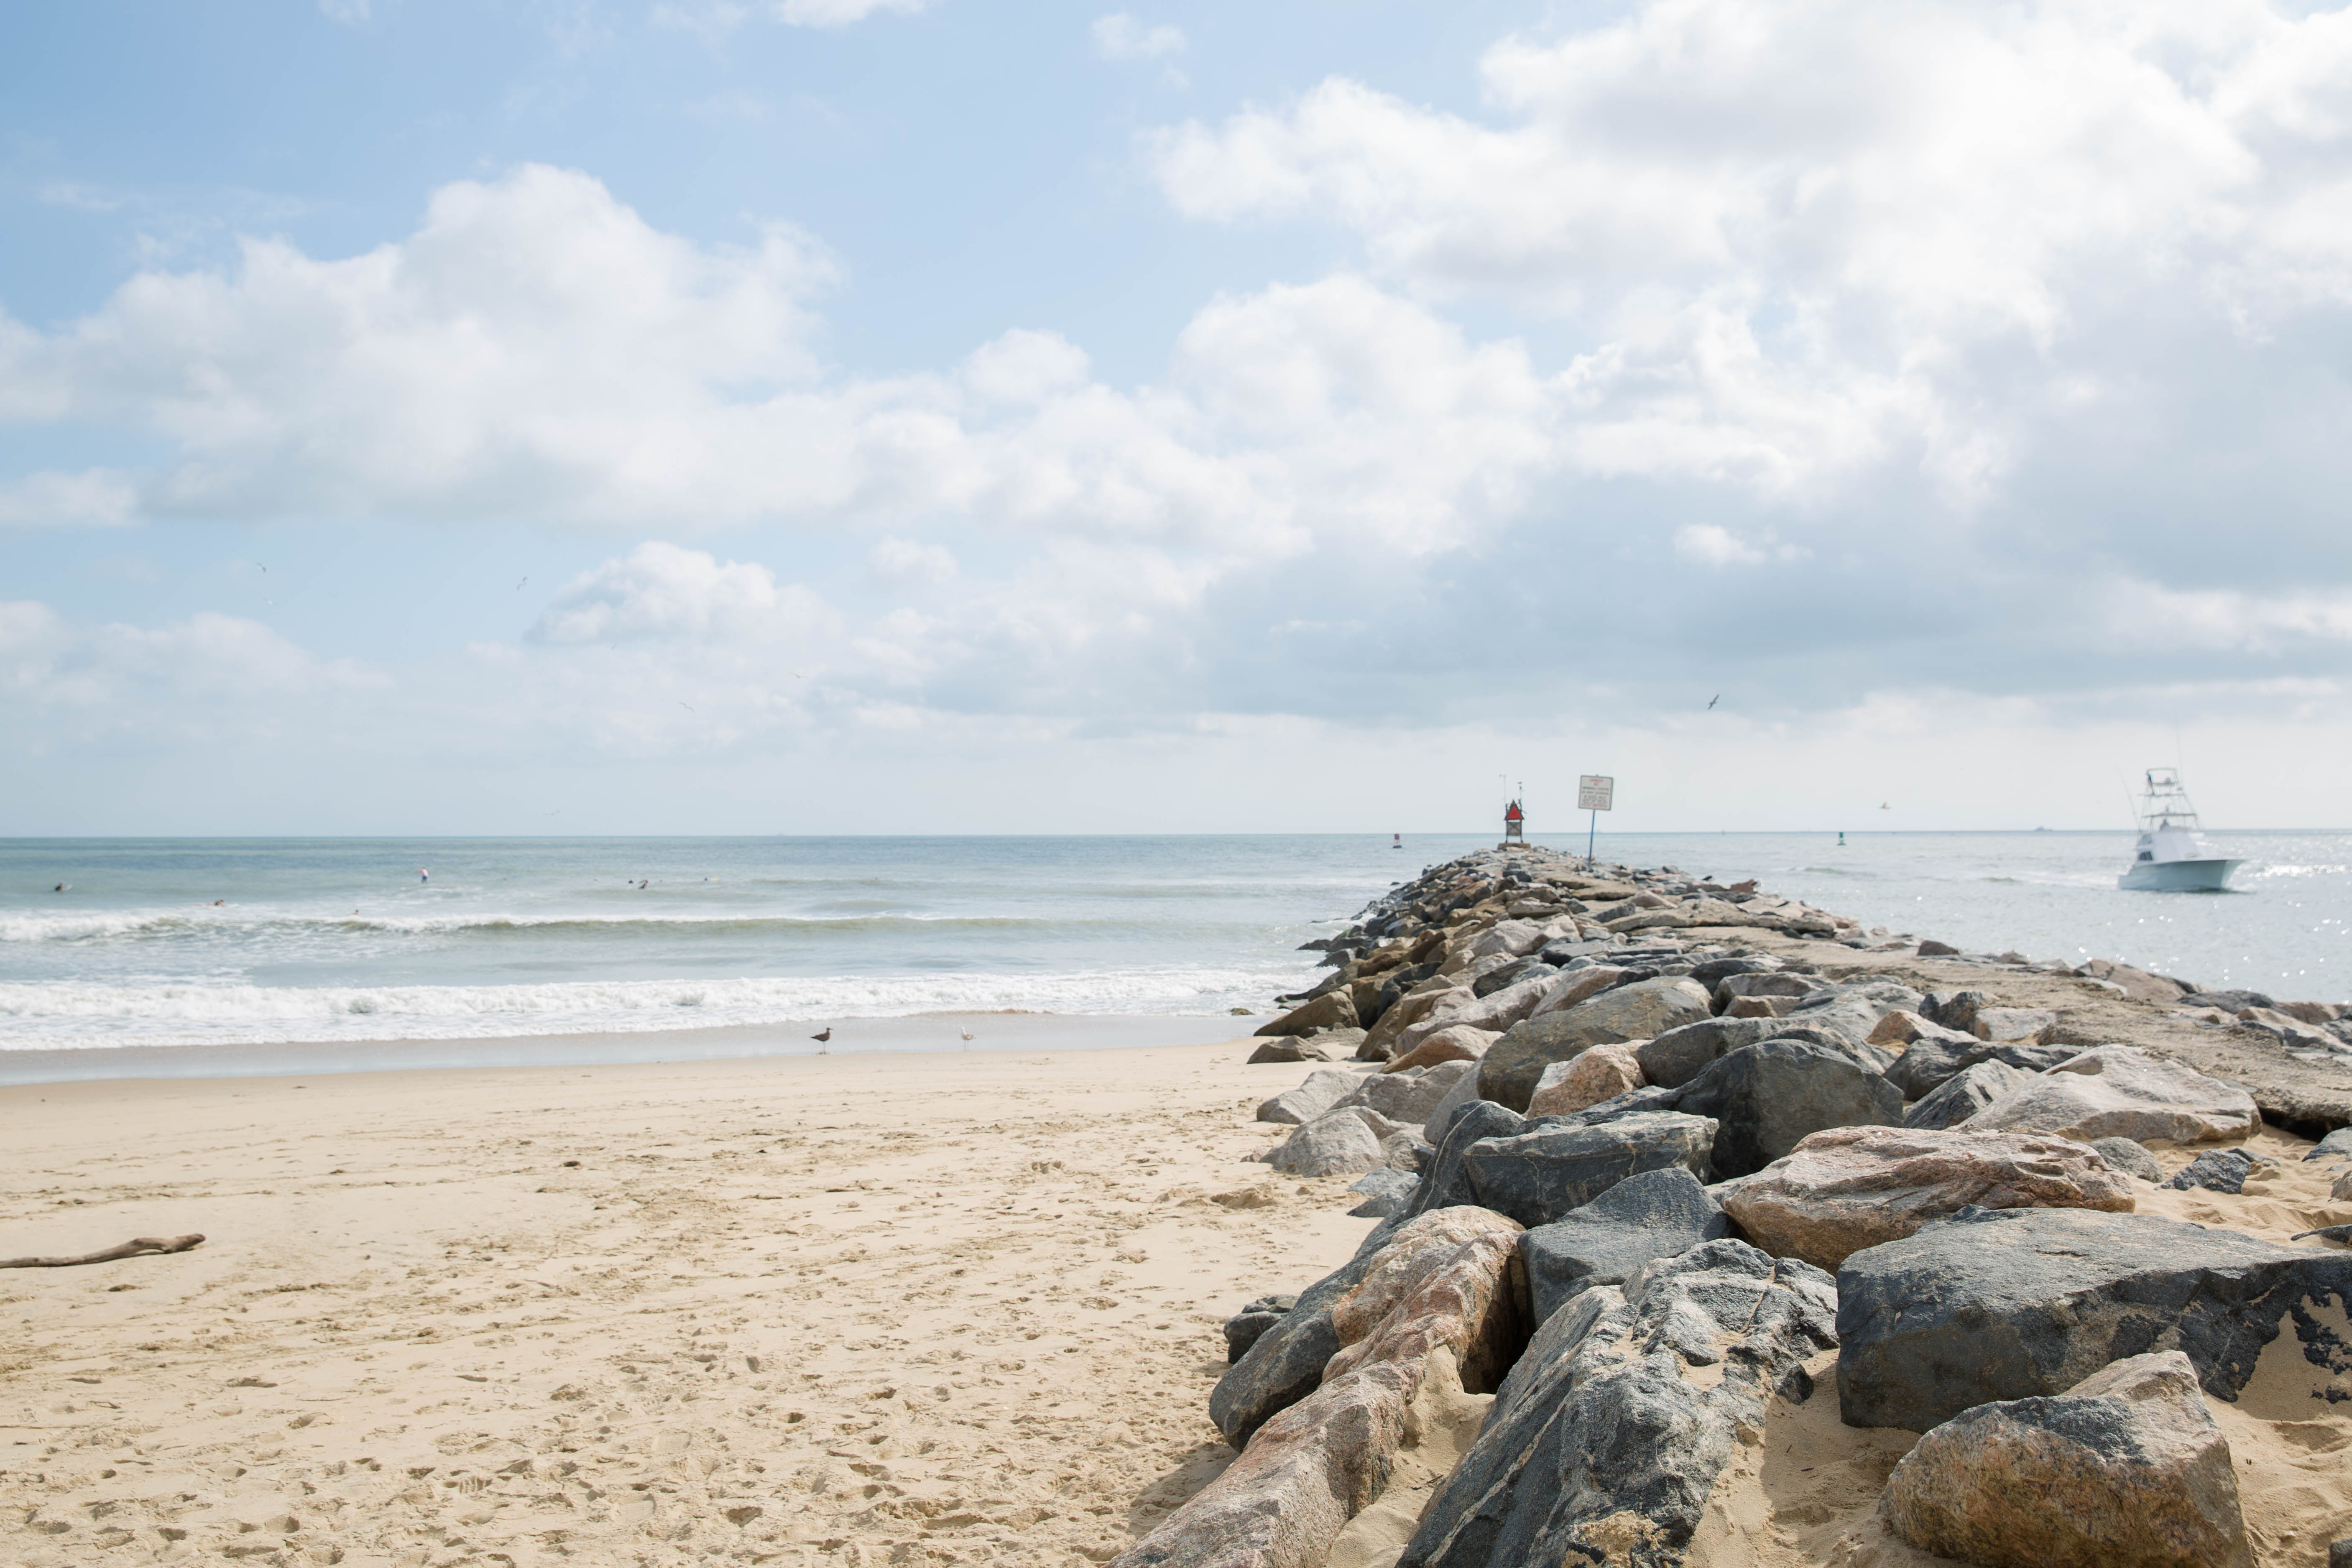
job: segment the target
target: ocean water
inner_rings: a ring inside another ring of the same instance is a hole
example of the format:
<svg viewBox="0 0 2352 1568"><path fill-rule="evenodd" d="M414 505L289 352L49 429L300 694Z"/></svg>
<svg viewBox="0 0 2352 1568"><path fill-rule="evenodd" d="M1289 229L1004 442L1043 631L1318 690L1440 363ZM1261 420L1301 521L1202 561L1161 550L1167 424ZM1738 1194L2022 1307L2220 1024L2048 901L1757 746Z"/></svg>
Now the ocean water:
<svg viewBox="0 0 2352 1568"><path fill-rule="evenodd" d="M1298 942L1331 929L1392 882L1494 837L1410 835L1401 853L1380 836L1101 837L299 840L0 840L0 1050L478 1039L1003 1009L1094 1015L1213 1015L1265 1002L1316 973ZM1601 858L1738 878L1882 925L1979 950L2118 958L2201 981L2334 1001L2352 997L2352 834L2214 834L2245 865L2229 896L2122 894L2113 885L2129 847L2125 834L1855 834L1841 848L1832 835L1601 835Z"/></svg>

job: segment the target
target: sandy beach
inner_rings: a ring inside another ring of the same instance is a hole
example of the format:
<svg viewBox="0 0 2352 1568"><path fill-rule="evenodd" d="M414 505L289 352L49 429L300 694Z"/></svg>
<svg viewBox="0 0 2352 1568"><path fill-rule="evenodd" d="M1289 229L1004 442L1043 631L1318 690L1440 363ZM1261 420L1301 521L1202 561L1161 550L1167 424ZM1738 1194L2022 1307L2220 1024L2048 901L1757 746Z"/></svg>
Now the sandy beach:
<svg viewBox="0 0 2352 1568"><path fill-rule="evenodd" d="M1228 1457L1202 1405L1224 1362L1221 1320L1260 1291L1291 1289L1344 1259L1367 1230L1341 1181L1299 1182L1241 1162L1272 1141L1251 1111L1309 1068L1241 1065L1247 1043L1165 1048L844 1056L772 1060L60 1084L0 1089L14 1169L0 1254L83 1253L141 1235L206 1234L197 1250L82 1268L0 1272L5 1557L28 1564L229 1556L289 1563L1101 1562L1208 1479Z"/></svg>

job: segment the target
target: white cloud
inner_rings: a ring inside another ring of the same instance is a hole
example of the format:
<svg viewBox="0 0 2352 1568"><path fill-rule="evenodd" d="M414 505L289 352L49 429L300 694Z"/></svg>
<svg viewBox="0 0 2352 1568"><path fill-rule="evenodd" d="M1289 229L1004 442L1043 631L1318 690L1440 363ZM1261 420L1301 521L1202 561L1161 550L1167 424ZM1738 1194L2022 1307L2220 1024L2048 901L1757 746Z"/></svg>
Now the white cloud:
<svg viewBox="0 0 2352 1568"><path fill-rule="evenodd" d="M791 26L831 28L848 26L877 15L918 15L928 8L929 0L766 0L756 5L750 0L680 0L656 6L651 15L657 23L717 36L731 30L754 17L762 17Z"/></svg>
<svg viewBox="0 0 2352 1568"><path fill-rule="evenodd" d="M1147 25L1129 15L1118 12L1097 18L1088 29L1098 54L1106 60L1123 63L1160 58L1182 53L1187 47L1187 38L1181 29L1170 24Z"/></svg>
<svg viewBox="0 0 2352 1568"><path fill-rule="evenodd" d="M780 586L772 570L759 563L719 563L709 553L662 542L647 542L626 557L609 561L562 588L529 635L534 642L570 644L645 639L731 639L830 624L831 617L813 594L796 585Z"/></svg>
<svg viewBox="0 0 2352 1568"><path fill-rule="evenodd" d="M944 546L896 538L885 538L875 544L867 558L872 572L884 582L894 584L927 584L943 582L957 575L959 568L953 553Z"/></svg>
<svg viewBox="0 0 2352 1568"><path fill-rule="evenodd" d="M321 14L331 20L348 26L357 26L364 23L370 18L372 7L371 0L318 0L318 7Z"/></svg>
<svg viewBox="0 0 2352 1568"><path fill-rule="evenodd" d="M136 487L126 476L106 469L93 468L73 473L47 469L0 483L0 527L120 527L136 520L141 507Z"/></svg>

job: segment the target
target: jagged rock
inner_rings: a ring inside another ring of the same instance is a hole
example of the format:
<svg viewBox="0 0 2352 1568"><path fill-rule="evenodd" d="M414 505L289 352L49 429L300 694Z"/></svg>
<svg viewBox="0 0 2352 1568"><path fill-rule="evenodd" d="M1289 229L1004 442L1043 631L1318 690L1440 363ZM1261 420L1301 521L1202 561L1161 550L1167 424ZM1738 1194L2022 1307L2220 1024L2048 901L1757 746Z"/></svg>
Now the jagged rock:
<svg viewBox="0 0 2352 1568"><path fill-rule="evenodd" d="M1265 1163L1288 1174L1310 1177L1360 1174L1381 1165L1381 1138L1358 1108L1331 1110L1297 1128L1284 1142L1265 1155Z"/></svg>
<svg viewBox="0 0 2352 1568"><path fill-rule="evenodd" d="M1456 1083L1424 1121L1423 1135L1433 1146L1442 1145L1456 1114L1465 1106L1478 1100L1476 1072L1471 1071Z"/></svg>
<svg viewBox="0 0 2352 1568"><path fill-rule="evenodd" d="M2242 1089L2126 1046L2110 1045L2082 1052L1977 1112L1965 1125L1973 1129L2049 1132L2086 1142L2105 1136L2190 1142L2245 1138L2260 1128L2260 1113L2252 1097Z"/></svg>
<svg viewBox="0 0 2352 1568"><path fill-rule="evenodd" d="M1922 957L1958 956L1962 950L1949 944L1932 939L1920 941L1916 948L1916 955Z"/></svg>
<svg viewBox="0 0 2352 1568"><path fill-rule="evenodd" d="M1515 958L1534 953L1547 941L1541 926L1529 920L1506 920L1494 926L1473 941L1468 951L1473 961L1496 955Z"/></svg>
<svg viewBox="0 0 2352 1568"><path fill-rule="evenodd" d="M1498 1032L1445 1020L1443 1026L1423 1036L1414 1045L1388 1062L1383 1071L1392 1073L1451 1063L1478 1061L1499 1036Z"/></svg>
<svg viewBox="0 0 2352 1568"><path fill-rule="evenodd" d="M1588 1203L1628 1177L1642 1172L1677 1166L1695 1172L1705 1170L1717 1128L1710 1120L1673 1111L1623 1116L1593 1126L1552 1121L1531 1123L1515 1133L1485 1139L1465 1148L1462 1166L1475 1202L1528 1226L1548 1225Z"/></svg>
<svg viewBox="0 0 2352 1568"><path fill-rule="evenodd" d="M1903 1114L1903 1097L1885 1077L1837 1048L1788 1037L1772 1037L1738 1048L1717 1059L1679 1092L1675 1109L1720 1122L1714 1142L1708 1179L1718 1182L1749 1174L1791 1152L1807 1136L1828 1128L1863 1125L1899 1126Z"/></svg>
<svg viewBox="0 0 2352 1568"><path fill-rule="evenodd" d="M1895 1466L1882 1498L1882 1510L1893 1533L1920 1551L1990 1568L2250 1568L2252 1559L2228 1443L2205 1405L2195 1370L2183 1353L2172 1351L2119 1359L2062 1394L1981 1405L1933 1429Z"/></svg>
<svg viewBox="0 0 2352 1568"><path fill-rule="evenodd" d="M1484 1140L1515 1135L1526 1128L1525 1119L1505 1107L1482 1100L1472 1100L1459 1108L1441 1136L1433 1140L1437 1152L1423 1173L1423 1184L1408 1214L1479 1203L1465 1164L1468 1150Z"/></svg>
<svg viewBox="0 0 2352 1568"><path fill-rule="evenodd" d="M1483 999L1526 978L1549 978L1557 973L1551 966L1544 964L1538 957L1531 956L1513 959L1473 980L1471 987L1475 997Z"/></svg>
<svg viewBox="0 0 2352 1568"><path fill-rule="evenodd" d="M1519 1258L1529 1295L1530 1321L1538 1326L1574 1297L1598 1285L1621 1285L1643 1266L1659 1258L1672 1257L1727 1234L1727 1223L1720 1206L1689 1170L1675 1165L1626 1177L1581 1207L1548 1225L1528 1229L1519 1241Z"/></svg>
<svg viewBox="0 0 2352 1568"><path fill-rule="evenodd" d="M2135 1205L2129 1184L2084 1146L2063 1140L2019 1134L1948 1131L1874 1126L1836 1128L1809 1135L1790 1155L1717 1192L1724 1207L1751 1242L1776 1256L1799 1258L1832 1272L1854 1251L1911 1235L1927 1222L1971 1205L1987 1208L2074 1207L2128 1213Z"/></svg>
<svg viewBox="0 0 2352 1568"><path fill-rule="evenodd" d="M1357 1073L1337 1068L1314 1072L1298 1086L1261 1102L1255 1113L1256 1121L1299 1126L1324 1114L1353 1093L1363 1080Z"/></svg>
<svg viewBox="0 0 2352 1568"><path fill-rule="evenodd" d="M1772 1020L1710 1017L1665 1031L1634 1047L1645 1078L1653 1085L1674 1088L1686 1084L1725 1053L1759 1041L1779 1032Z"/></svg>
<svg viewBox="0 0 2352 1568"><path fill-rule="evenodd" d="M1475 999L1468 986L1439 984L1433 976L1391 1005L1370 1030L1360 1052L1379 1051L1384 1058L1398 1054L1398 1044L1405 1029L1437 1015L1467 1005Z"/></svg>
<svg viewBox="0 0 2352 1568"><path fill-rule="evenodd" d="M1633 1048L1622 1044L1593 1046L1568 1061L1552 1063L1545 1068L1530 1099L1528 1113L1534 1118L1581 1110L1646 1085Z"/></svg>
<svg viewBox="0 0 2352 1568"><path fill-rule="evenodd" d="M1948 1129L1966 1121L1979 1110L2027 1082L2032 1075L2001 1060L1989 1059L1977 1062L1946 1079L1906 1110L1903 1123L1906 1127L1936 1130ZM1898 1081L1891 1071L1889 1081Z"/></svg>
<svg viewBox="0 0 2352 1568"><path fill-rule="evenodd" d="M1611 1568L1661 1568L1682 1562L1709 1493L1748 1430L1761 1430L1765 1399L1810 1356L1832 1344L1835 1294L1829 1278L1800 1261L1773 1259L1737 1240L1718 1239L1642 1268L1622 1286L1589 1289L1546 1321L1503 1384L1475 1444L1435 1493L1395 1568L1521 1568L1527 1564L1607 1564Z"/></svg>
<svg viewBox="0 0 2352 1568"><path fill-rule="evenodd" d="M1339 1344L1318 1387L1258 1426L1234 1464L1114 1562L1114 1568L1320 1568L1341 1527L1381 1492L1413 1420L1413 1405L1425 1382L1455 1391L1492 1388L1525 1335L1513 1294L1499 1284L1516 1247L1517 1226L1478 1211L1443 1211L1401 1229L1323 1314Z"/></svg>
<svg viewBox="0 0 2352 1568"><path fill-rule="evenodd" d="M1818 977L1781 972L1753 972L1729 974L1712 986L1712 1000L1718 1013L1727 1009L1735 998L1800 998L1820 985Z"/></svg>
<svg viewBox="0 0 2352 1568"><path fill-rule="evenodd" d="M2211 1007L2232 1016L2248 1007L2271 1007L2275 1005L2273 998L2264 994L2249 990L2231 989L2214 992L2194 991L2178 997L2179 1005L2198 1008Z"/></svg>
<svg viewBox="0 0 2352 1568"><path fill-rule="evenodd" d="M1228 1347L1228 1364L1237 1363L1244 1353L1296 1304L1298 1298L1291 1293L1257 1298L1224 1322L1223 1332Z"/></svg>
<svg viewBox="0 0 2352 1568"><path fill-rule="evenodd" d="M2227 1400L2246 1383L2263 1349L2281 1330L2296 1335L2316 1382L2333 1389L2352 1371L2352 1351L2322 1326L2315 1302L2341 1303L2352 1287L2352 1255L2286 1247L2151 1215L2070 1209L1967 1209L1902 1239L1852 1254L1839 1269L1840 1399L1845 1424L1924 1431L1984 1402L2062 1393L2109 1362L2166 1347L2186 1352L2208 1391Z"/></svg>
<svg viewBox="0 0 2352 1568"><path fill-rule="evenodd" d="M1319 1029L1356 1027L1359 1022L1351 996L1346 989L1335 989L1303 1004L1254 1032L1260 1036L1298 1036L1311 1034Z"/></svg>
<svg viewBox="0 0 2352 1568"><path fill-rule="evenodd" d="M1991 1042L1930 1025L1928 1032L1913 1040L1885 1072L1910 1100L1923 1098L1964 1069L1984 1061L1998 1061L2028 1073L2044 1072L2081 1053L2081 1047L2025 1042Z"/></svg>
<svg viewBox="0 0 2352 1568"><path fill-rule="evenodd" d="M2352 1158L2352 1126L2334 1130L2324 1136L2303 1158L2307 1161L2326 1158Z"/></svg>
<svg viewBox="0 0 2352 1568"><path fill-rule="evenodd" d="M1400 1212L1407 1204L1420 1184L1416 1174L1390 1166L1383 1166L1369 1172L1351 1184L1349 1191L1365 1195L1364 1201L1348 1212L1354 1217L1384 1217Z"/></svg>
<svg viewBox="0 0 2352 1568"><path fill-rule="evenodd" d="M1648 1039L1668 1029L1709 1016L1707 993L1685 979L1663 977L1618 986L1570 1008L1516 1025L1488 1048L1481 1066L1480 1092L1486 1098L1517 1110L1526 1107L1545 1066L1571 1058L1591 1045Z"/></svg>
<svg viewBox="0 0 2352 1568"><path fill-rule="evenodd" d="M1250 1055L1245 1065L1256 1065L1271 1063L1297 1063L1306 1061L1327 1061L1333 1058L1327 1049L1297 1037L1281 1037L1265 1039Z"/></svg>
<svg viewBox="0 0 2352 1568"><path fill-rule="evenodd" d="M1784 967L1780 960L1763 954L1707 960L1694 966L1690 978L1712 993L1720 982L1733 975L1777 973Z"/></svg>
<svg viewBox="0 0 2352 1568"><path fill-rule="evenodd" d="M2255 1161L2242 1150L2210 1151L2199 1154L2189 1164L2161 1185L2173 1190L2206 1189L2233 1194L2242 1193L2248 1174L2254 1169Z"/></svg>
<svg viewBox="0 0 2352 1568"><path fill-rule="evenodd" d="M1979 1044L1974 1036L1946 1028L1907 1009L1895 1008L1883 1015L1868 1037L1868 1042L1893 1049L1926 1039L1939 1041L1964 1050Z"/></svg>
<svg viewBox="0 0 2352 1568"><path fill-rule="evenodd" d="M2160 1184L2165 1179L2162 1166L2144 1146L2131 1140L2118 1137L2107 1137L2092 1141L2089 1146L2113 1168L2126 1174Z"/></svg>
<svg viewBox="0 0 2352 1568"><path fill-rule="evenodd" d="M2128 965L2102 959L2092 959L2075 969L2077 974L2116 985L2131 999L2168 1005L2177 1003L2190 989L2179 981Z"/></svg>
<svg viewBox="0 0 2352 1568"><path fill-rule="evenodd" d="M1927 993L1916 1011L1927 1019L1946 1028L1972 1036L1977 1009L1993 1005L1990 996L1982 991L1970 989L1948 993Z"/></svg>

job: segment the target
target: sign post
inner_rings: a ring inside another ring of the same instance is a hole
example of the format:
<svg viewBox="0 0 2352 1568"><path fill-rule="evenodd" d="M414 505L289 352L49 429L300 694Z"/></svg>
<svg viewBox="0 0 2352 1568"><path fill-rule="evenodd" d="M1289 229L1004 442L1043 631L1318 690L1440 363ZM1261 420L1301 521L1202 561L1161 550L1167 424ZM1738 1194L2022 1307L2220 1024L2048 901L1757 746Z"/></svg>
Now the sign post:
<svg viewBox="0 0 2352 1568"><path fill-rule="evenodd" d="M1597 837L1597 815L1599 811L1613 809L1613 775L1580 775L1577 807L1592 813L1589 825L1588 846L1588 869L1594 863L1594 842Z"/></svg>

